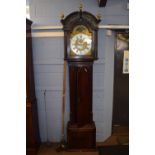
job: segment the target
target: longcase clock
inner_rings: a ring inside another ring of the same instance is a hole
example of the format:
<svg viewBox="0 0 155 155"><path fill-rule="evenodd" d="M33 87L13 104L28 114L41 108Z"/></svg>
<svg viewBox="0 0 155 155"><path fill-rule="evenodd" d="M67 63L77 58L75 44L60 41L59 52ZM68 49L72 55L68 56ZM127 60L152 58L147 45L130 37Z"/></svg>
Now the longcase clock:
<svg viewBox="0 0 155 155"><path fill-rule="evenodd" d="M68 148L71 150L91 150L95 149L96 145L96 129L95 124L93 120L92 105L92 82L93 64L94 60L97 60L97 47L98 41L97 43L98 24L100 20L90 13L83 11L80 8L80 11L74 12L69 15L64 19L61 20L63 25L64 35L64 59L68 62L69 70L69 77L70 99L70 119L67 126L67 138Z"/></svg>

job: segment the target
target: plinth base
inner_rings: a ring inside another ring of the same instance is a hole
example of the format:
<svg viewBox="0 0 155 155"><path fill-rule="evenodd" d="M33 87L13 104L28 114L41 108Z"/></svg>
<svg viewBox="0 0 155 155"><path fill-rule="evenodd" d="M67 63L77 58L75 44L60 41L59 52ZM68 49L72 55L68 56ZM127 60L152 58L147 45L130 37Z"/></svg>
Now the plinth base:
<svg viewBox="0 0 155 155"><path fill-rule="evenodd" d="M96 147L96 129L94 121L93 123L85 125L81 127L79 127L76 125L75 125L68 123L67 130L67 142L69 151L95 151Z"/></svg>

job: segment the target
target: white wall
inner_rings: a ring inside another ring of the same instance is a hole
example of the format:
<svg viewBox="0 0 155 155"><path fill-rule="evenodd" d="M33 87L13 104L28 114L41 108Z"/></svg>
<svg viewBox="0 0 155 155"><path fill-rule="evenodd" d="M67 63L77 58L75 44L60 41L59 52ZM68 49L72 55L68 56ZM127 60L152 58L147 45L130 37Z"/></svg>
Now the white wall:
<svg viewBox="0 0 155 155"><path fill-rule="evenodd" d="M63 37L34 37L33 40L33 56L35 77L36 95L38 103L38 107L39 123L41 139L43 142L47 140L47 136L49 141L55 142L60 140L61 122L62 89L63 83L63 57L64 47ZM99 60L96 61L94 65L93 82L93 109L94 121L95 121L97 130L96 135L97 141L104 141L111 133L112 109L113 87L113 80L114 58L114 33L110 36L106 36L106 30L100 28L99 32L98 47L99 45L98 52ZM81 1L79 0L39 0L30 0L30 13L32 21L34 22L33 25L61 25L59 15L63 11L67 15L73 11L78 10L79 5ZM126 1L118 0L108 0L106 8L99 8L96 0L83 0L85 10L95 14L99 12L104 15L101 24L128 24L128 10L126 10ZM69 104L68 81L68 75L67 78L67 98L66 113L65 122L67 123L69 116ZM44 90L46 90L46 96L47 112L45 112L45 104L43 94ZM51 30L37 30L40 32L53 31Z"/></svg>

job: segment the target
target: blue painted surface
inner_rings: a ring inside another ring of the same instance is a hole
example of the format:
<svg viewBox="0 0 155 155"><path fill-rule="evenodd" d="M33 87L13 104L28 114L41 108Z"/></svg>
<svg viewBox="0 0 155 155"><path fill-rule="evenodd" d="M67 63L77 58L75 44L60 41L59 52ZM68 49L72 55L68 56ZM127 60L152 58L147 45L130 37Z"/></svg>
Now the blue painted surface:
<svg viewBox="0 0 155 155"><path fill-rule="evenodd" d="M33 56L34 66L36 93L38 104L39 125L41 138L42 142L48 141L56 142L60 141L61 123L62 90L63 82L63 66L64 46L63 37L57 37L41 38L33 38ZM93 76L93 110L94 120L96 124L96 137L97 141L104 141L111 133L112 109L113 87L113 80L114 58L114 33L110 36L106 36L106 30L100 28L98 39L98 52L99 60L96 61L94 65ZM35 25L61 25L59 16L62 10L66 16L73 11L78 10L79 5L81 1L79 0L29 0L31 18ZM104 15L101 24L128 24L128 10L126 10L126 4L127 0L108 0L106 8L99 8L96 0L83 0L85 10L95 14L99 12ZM67 75L67 86L66 105L65 122L69 121L69 103L68 80L68 73ZM46 111L45 108L45 103L43 94L46 89Z"/></svg>
<svg viewBox="0 0 155 155"><path fill-rule="evenodd" d="M30 0L30 13L31 17L37 26L38 25L60 25L60 15L63 11L65 15L66 16L72 12L75 11L79 10L79 5L81 1L81 0L35 0ZM97 0L83 0L84 8L84 10L92 13L95 15L97 15L97 13L101 13L103 19L101 23L102 24L127 24L128 22L128 10L126 9L128 0L108 0L105 8L100 8L99 9Z"/></svg>

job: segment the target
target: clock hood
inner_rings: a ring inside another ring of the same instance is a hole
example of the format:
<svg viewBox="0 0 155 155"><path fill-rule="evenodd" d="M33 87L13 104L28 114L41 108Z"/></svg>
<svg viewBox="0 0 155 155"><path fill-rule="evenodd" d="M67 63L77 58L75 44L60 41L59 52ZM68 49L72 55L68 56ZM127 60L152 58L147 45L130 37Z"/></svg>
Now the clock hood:
<svg viewBox="0 0 155 155"><path fill-rule="evenodd" d="M92 14L88 12L84 11L75 11L77 12L73 12L67 16L65 17L67 18L62 19L61 22L63 25L63 29L66 30L70 29L72 24L73 27L76 23L77 26L77 23L82 24L82 23L86 25L88 25L92 28L90 29L96 30L98 29L98 25L101 20L97 18Z"/></svg>

